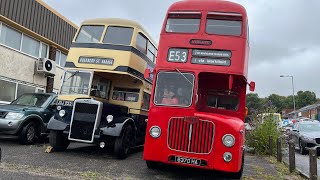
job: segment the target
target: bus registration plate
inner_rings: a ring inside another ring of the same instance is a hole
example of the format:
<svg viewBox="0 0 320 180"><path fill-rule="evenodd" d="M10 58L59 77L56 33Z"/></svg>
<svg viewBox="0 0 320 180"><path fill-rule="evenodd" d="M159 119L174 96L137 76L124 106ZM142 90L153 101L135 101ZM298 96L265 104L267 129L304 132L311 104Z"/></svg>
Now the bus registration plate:
<svg viewBox="0 0 320 180"><path fill-rule="evenodd" d="M175 162L178 163L188 164L200 166L201 162L201 160L192 158L188 158L179 156L175 156Z"/></svg>

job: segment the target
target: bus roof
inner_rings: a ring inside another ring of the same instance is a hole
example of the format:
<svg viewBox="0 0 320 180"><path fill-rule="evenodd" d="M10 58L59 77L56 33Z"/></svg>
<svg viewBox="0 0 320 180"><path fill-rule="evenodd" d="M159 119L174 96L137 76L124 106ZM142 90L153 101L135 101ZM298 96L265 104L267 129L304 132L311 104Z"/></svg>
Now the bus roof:
<svg viewBox="0 0 320 180"><path fill-rule="evenodd" d="M236 12L246 16L246 12L245 8L241 5L233 2L218 0L185 0L183 1L177 2L170 6L169 11L167 12L180 11L211 11L230 12Z"/></svg>
<svg viewBox="0 0 320 180"><path fill-rule="evenodd" d="M109 24L113 25L126 26L130 26L142 30L149 40L156 46L158 46L158 45L149 34L148 31L145 30L143 26L142 26L137 22L132 20L117 18L97 18L95 19L90 19L86 20L81 23L82 25L85 24L94 24L111 25Z"/></svg>

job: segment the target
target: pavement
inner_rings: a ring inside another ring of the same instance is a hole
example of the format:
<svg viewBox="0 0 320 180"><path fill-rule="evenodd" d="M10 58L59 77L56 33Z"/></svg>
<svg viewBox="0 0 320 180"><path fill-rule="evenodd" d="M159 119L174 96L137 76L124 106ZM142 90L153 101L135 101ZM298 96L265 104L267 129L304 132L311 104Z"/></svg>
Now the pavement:
<svg viewBox="0 0 320 180"><path fill-rule="evenodd" d="M143 148L135 149L131 155L125 160L118 160L111 154L101 150L96 146L78 143L72 143L65 152L44 153L48 143L44 143L26 146L20 145L15 138L4 138L0 137L0 146L2 149L2 160L0 166L0 179L10 180L39 179L43 180L62 179L147 179L227 179L225 174L211 171L181 167L165 165L156 170L152 170L147 168L142 158L143 152ZM242 179L283 179L276 166L265 158L256 156L250 154L246 154L245 159L244 173Z"/></svg>

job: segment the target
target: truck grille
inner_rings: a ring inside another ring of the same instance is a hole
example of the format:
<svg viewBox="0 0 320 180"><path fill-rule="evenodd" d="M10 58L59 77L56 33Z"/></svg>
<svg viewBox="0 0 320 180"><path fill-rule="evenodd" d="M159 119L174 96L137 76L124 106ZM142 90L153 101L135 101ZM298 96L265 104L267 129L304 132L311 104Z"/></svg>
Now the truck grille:
<svg viewBox="0 0 320 180"><path fill-rule="evenodd" d="M320 138L316 138L316 143L319 144L320 144Z"/></svg>
<svg viewBox="0 0 320 180"><path fill-rule="evenodd" d="M77 140L87 141L91 141L94 133L95 127L96 118L98 109L98 105L96 104L76 103L74 106L75 110L74 111L73 118L71 121L70 138Z"/></svg>
<svg viewBox="0 0 320 180"><path fill-rule="evenodd" d="M7 114L7 112L0 112L0 118L5 118L5 117Z"/></svg>
<svg viewBox="0 0 320 180"><path fill-rule="evenodd" d="M200 120L196 117L185 117L183 118L171 118L169 122L168 139L168 144L169 148L174 150L192 153L210 153L213 144L214 136L214 125L211 121Z"/></svg>

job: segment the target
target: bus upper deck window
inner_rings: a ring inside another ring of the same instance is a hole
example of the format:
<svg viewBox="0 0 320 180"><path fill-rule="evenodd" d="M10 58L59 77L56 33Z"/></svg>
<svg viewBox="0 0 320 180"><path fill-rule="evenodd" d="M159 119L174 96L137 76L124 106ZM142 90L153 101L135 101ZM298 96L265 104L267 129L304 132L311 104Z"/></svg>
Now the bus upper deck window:
<svg viewBox="0 0 320 180"><path fill-rule="evenodd" d="M201 14L202 13L186 12L177 12L175 13L169 13L166 26L166 32L186 33L194 33L198 32L200 28Z"/></svg>
<svg viewBox="0 0 320 180"><path fill-rule="evenodd" d="M208 34L227 35L236 36L240 36L242 33L242 16L241 14L233 13L227 13L213 12L209 12L207 18L206 27L206 31Z"/></svg>
<svg viewBox="0 0 320 180"><path fill-rule="evenodd" d="M101 37L104 30L104 26L100 25L83 25L81 28L79 33L77 37L75 42L80 43L96 43L100 42Z"/></svg>
<svg viewBox="0 0 320 180"><path fill-rule="evenodd" d="M131 43L133 32L133 28L127 27L122 27L108 26L106 34L103 40L103 43L113 44L124 45L130 45Z"/></svg>

